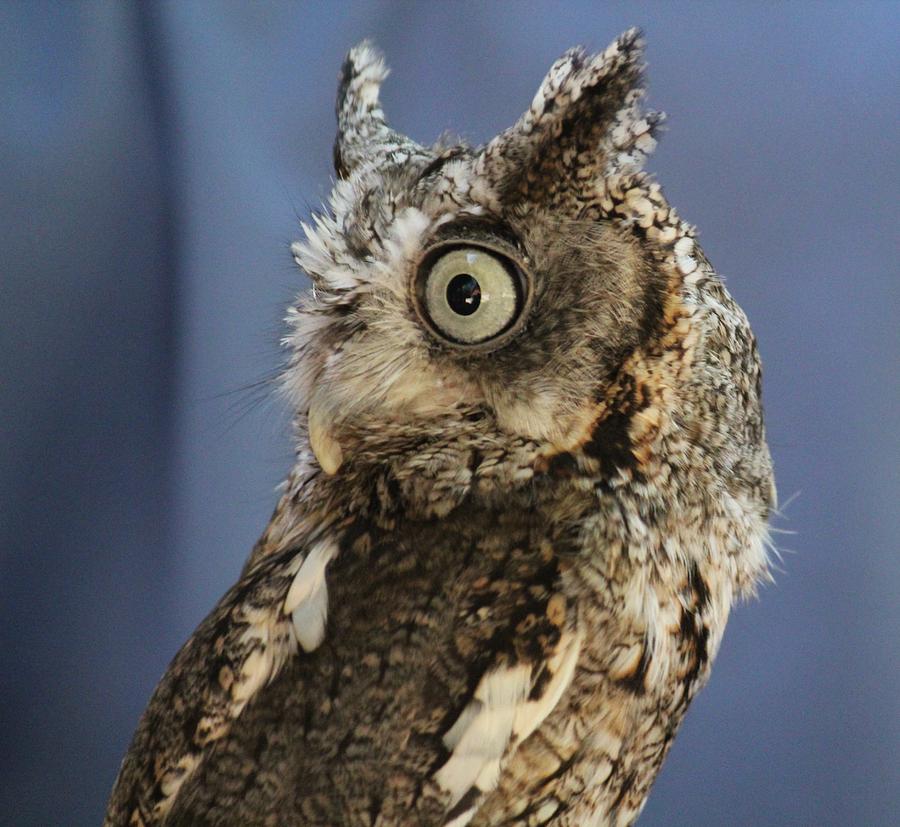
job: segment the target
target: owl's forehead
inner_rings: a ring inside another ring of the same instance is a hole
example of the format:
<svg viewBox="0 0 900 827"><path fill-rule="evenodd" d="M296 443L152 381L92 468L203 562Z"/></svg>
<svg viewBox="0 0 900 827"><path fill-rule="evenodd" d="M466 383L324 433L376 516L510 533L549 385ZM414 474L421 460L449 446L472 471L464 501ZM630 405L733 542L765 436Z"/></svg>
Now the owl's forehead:
<svg viewBox="0 0 900 827"><path fill-rule="evenodd" d="M493 199L476 169L474 154L470 148L463 145L409 153L398 153L388 164L376 162L364 165L347 180L336 185L332 206L336 218L351 218L363 222L374 218L391 219L401 210L412 207L438 219L444 214L462 211L484 211Z"/></svg>
<svg viewBox="0 0 900 827"><path fill-rule="evenodd" d="M321 243L338 255L341 250L350 252L356 259L381 258L387 244L403 223L408 235L410 213L415 213L419 219L412 223L423 233L459 218L500 218L496 208L497 199L492 189L477 171L472 150L462 145L421 151L414 154L400 153L388 163L363 164L349 178L336 181L328 207L329 215L318 218L314 229Z"/></svg>
<svg viewBox="0 0 900 827"><path fill-rule="evenodd" d="M418 255L432 234L460 219L501 220L496 208L497 199L477 171L473 151L464 144L409 152L398 151L387 160L383 157L357 165L351 174L336 181L326 207L303 226L306 239L291 246L295 260L319 288L337 295L379 282L375 270L387 266L396 269Z"/></svg>

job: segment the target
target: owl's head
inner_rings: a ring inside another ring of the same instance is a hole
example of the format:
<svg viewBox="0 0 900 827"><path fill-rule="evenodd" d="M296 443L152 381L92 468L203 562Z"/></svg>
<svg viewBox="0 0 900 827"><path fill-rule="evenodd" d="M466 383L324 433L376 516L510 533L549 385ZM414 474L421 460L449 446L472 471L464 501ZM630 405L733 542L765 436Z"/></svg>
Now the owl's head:
<svg viewBox="0 0 900 827"><path fill-rule="evenodd" d="M486 439L519 438L562 453L585 441L621 390L623 366L650 353L678 315L671 302L695 266L690 228L680 222L641 167L661 116L641 110L642 63L640 34L632 29L596 56L574 49L554 63L527 110L514 125L483 146L422 146L388 128L379 100L379 87L388 73L380 55L366 42L351 51L343 67L337 104L339 129L334 152L337 179L327 210L304 227L306 238L292 247L295 260L312 280L312 291L290 310L287 344L291 355L284 381L302 423L306 414L310 445L323 470L333 475L356 458L387 455L430 440L466 438L474 429Z"/></svg>

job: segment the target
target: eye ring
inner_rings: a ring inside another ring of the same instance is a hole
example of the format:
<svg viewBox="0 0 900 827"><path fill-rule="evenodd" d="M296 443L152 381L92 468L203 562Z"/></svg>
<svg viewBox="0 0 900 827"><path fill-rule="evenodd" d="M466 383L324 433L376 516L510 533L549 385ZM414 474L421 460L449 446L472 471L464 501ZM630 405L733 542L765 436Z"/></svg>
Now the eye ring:
<svg viewBox="0 0 900 827"><path fill-rule="evenodd" d="M480 352L495 350L505 344L522 329L529 313L533 292L530 275L516 252L503 244L479 239L453 239L440 240L426 248L412 274L411 294L417 314L431 334L442 342L462 350Z"/></svg>

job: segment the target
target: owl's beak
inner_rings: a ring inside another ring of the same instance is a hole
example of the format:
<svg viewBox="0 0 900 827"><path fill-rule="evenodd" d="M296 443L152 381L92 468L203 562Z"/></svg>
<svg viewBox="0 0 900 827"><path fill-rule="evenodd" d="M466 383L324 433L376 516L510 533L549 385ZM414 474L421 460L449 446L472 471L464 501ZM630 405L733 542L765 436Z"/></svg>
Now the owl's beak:
<svg viewBox="0 0 900 827"><path fill-rule="evenodd" d="M343 452L340 444L334 435L331 422L322 407L318 405L314 401L311 405L308 414L308 426L310 447L324 472L329 475L335 474L343 462Z"/></svg>

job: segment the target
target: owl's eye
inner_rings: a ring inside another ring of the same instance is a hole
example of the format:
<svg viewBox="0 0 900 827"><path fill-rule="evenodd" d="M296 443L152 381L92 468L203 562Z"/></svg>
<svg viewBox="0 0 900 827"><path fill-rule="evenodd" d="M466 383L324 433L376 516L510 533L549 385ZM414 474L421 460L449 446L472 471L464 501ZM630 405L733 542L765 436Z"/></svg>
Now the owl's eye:
<svg viewBox="0 0 900 827"><path fill-rule="evenodd" d="M511 331L522 314L525 292L524 274L513 261L497 251L483 247L458 245L438 247L426 255L420 267L417 279L417 296L421 310L436 334L454 345L479 345L494 341Z"/></svg>

